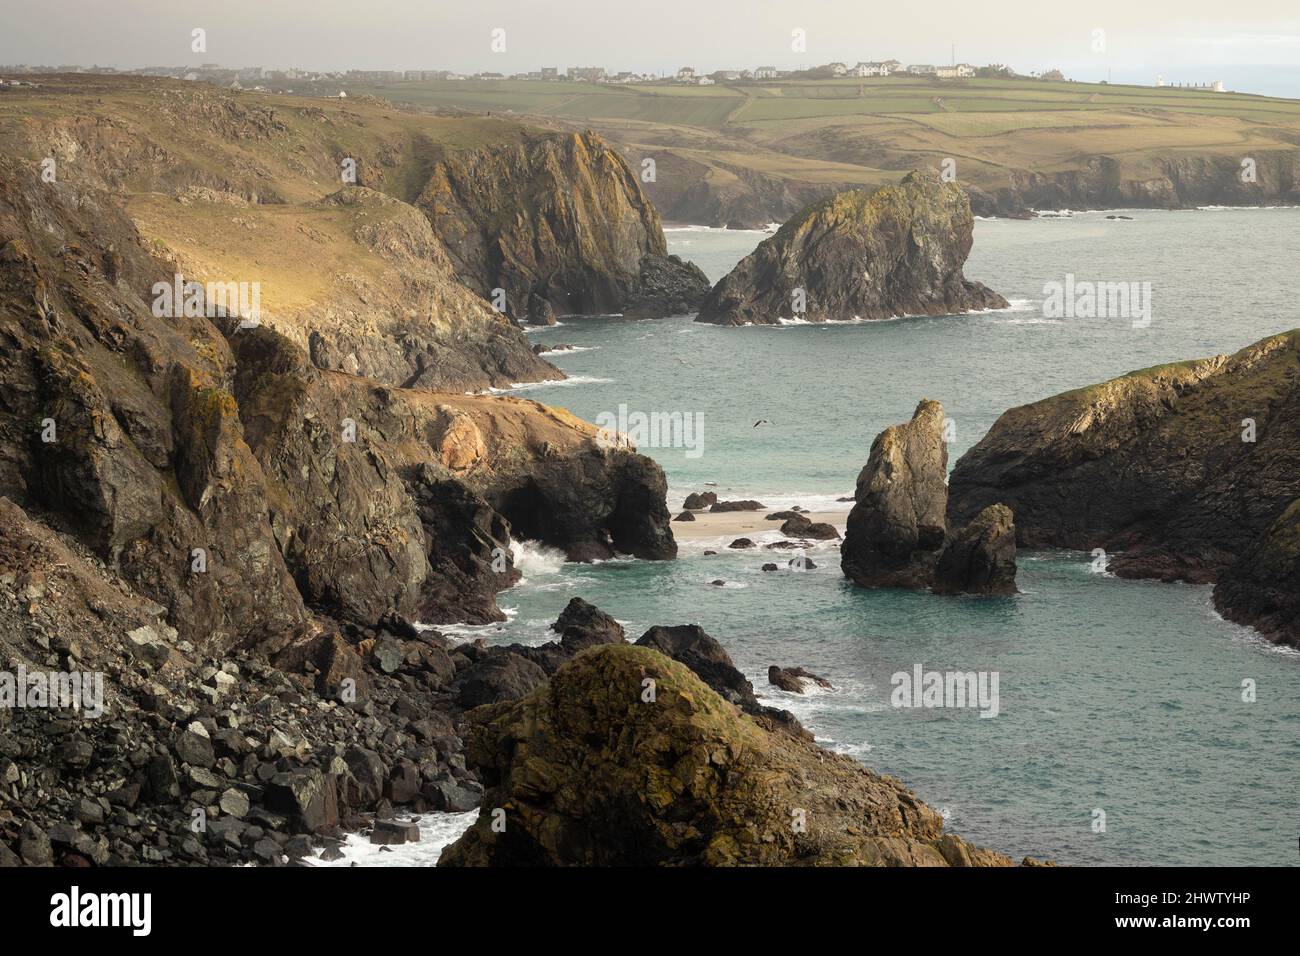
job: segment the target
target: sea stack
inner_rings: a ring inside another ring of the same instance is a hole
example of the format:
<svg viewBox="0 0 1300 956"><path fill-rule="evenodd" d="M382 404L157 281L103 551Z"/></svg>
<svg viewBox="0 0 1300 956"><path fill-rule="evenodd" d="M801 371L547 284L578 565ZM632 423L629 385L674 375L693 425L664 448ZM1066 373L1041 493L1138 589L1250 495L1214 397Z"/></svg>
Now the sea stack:
<svg viewBox="0 0 1300 956"><path fill-rule="evenodd" d="M941 181L937 172L914 170L898 184L877 189L844 191L807 207L790 220L715 285L701 307L697 321L728 325L775 324L781 321L874 320L907 315L946 315L1008 306L1005 299L982 284L966 279L962 271L973 241L973 219L967 194L955 183Z"/></svg>
<svg viewBox="0 0 1300 956"><path fill-rule="evenodd" d="M841 554L841 566L845 576L861 587L876 588L932 589L937 593L1015 594L1015 523L1011 510L1001 504L985 509L968 525L950 534L946 516L948 497L944 409L939 402L923 398L909 422L887 428L873 441L869 458L858 479Z"/></svg>

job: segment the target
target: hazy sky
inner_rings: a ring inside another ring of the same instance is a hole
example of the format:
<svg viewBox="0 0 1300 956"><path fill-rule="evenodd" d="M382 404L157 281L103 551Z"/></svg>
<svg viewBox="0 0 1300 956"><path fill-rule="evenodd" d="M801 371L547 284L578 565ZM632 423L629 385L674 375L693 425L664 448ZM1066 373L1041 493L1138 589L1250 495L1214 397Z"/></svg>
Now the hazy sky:
<svg viewBox="0 0 1300 956"><path fill-rule="evenodd" d="M1300 96L1300 3L1295 0L1107 0L1059 6L1046 0L905 0L888 3L853 0L311 0L0 0L0 63L108 65L126 67L214 62L229 66L300 67L310 69L439 69L512 73L552 66L594 65L639 71L673 71L684 65L710 70L770 64L783 68L894 57L906 62L947 63L954 43L959 62L1004 62L1026 72L1058 67L1075 79L1152 82L1158 72L1171 82L1222 79L1238 90ZM191 53L191 31L197 26L207 31L207 53ZM791 30L806 30L807 52L791 51ZM491 52L492 29L505 29L506 52ZM1104 51L1093 50L1096 30L1104 31Z"/></svg>

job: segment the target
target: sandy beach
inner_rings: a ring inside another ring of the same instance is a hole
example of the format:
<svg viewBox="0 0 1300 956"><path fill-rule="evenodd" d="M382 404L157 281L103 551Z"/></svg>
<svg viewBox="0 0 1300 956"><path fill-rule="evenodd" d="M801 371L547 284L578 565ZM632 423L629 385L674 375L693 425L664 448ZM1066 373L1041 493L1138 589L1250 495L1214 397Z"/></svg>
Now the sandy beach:
<svg viewBox="0 0 1300 956"><path fill-rule="evenodd" d="M707 511L693 511L696 520L692 522L673 520L672 527L674 536L678 541L703 539L731 535L739 537L765 532L778 532L783 522L779 520L766 520L766 515L772 511L767 509L759 511L711 513ZM849 511L833 511L805 512L805 516L813 523L825 522L833 525L843 534Z"/></svg>

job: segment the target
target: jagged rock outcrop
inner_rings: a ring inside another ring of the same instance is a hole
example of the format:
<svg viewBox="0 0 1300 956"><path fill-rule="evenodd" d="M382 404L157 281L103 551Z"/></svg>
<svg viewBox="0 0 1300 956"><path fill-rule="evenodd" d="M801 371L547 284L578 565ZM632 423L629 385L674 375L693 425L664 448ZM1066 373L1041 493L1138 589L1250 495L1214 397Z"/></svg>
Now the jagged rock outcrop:
<svg viewBox="0 0 1300 956"><path fill-rule="evenodd" d="M1007 857L971 846L942 831L942 818L895 780L875 775L849 758L822 750L809 740L766 731L703 683L690 669L646 647L611 645L587 649L554 675L547 686L517 701L473 710L466 752L487 785L481 818L442 855L438 865L1011 865ZM493 807L505 810L505 829L493 828Z"/></svg>
<svg viewBox="0 0 1300 956"><path fill-rule="evenodd" d="M1206 583L1224 579L1220 594L1241 621L1259 620L1264 628L1284 602L1279 594L1249 598L1253 559L1264 565L1285 551L1287 521L1279 521L1300 495L1300 331L1268 337L1234 354L1155 367L1009 410L957 464L951 477L949 519L964 522L990 504L1003 502L1013 509L1018 543L1029 548L1058 547L1112 552L1108 568L1118 575ZM1273 588L1285 590L1285 574Z"/></svg>
<svg viewBox="0 0 1300 956"><path fill-rule="evenodd" d="M1015 594L1015 544L1012 511L1002 506L987 509L968 525L950 533L948 518L947 454L944 411L940 403L923 398L909 422L887 428L873 442L868 461L857 479L854 505L848 517L844 542L841 548L841 566L845 576L861 587L932 589L937 593Z"/></svg>
<svg viewBox="0 0 1300 956"><path fill-rule="evenodd" d="M694 310L707 292L707 280L696 267L668 255L659 215L642 193L637 177L624 158L594 134L543 134L524 137L518 142L452 153L434 166L417 203L444 244L462 282L489 299L496 288L504 290L507 313L520 319L537 311L530 303L539 297L560 314L622 313L633 317L654 317Z"/></svg>
<svg viewBox="0 0 1300 956"><path fill-rule="evenodd" d="M858 476L854 504L847 521L845 540L841 549L841 566L846 576L863 587L927 587L946 538L947 468L947 446L944 440L944 412L941 403L923 399L909 422L885 429L873 442L867 464Z"/></svg>
<svg viewBox="0 0 1300 956"><path fill-rule="evenodd" d="M936 172L915 170L895 186L844 192L812 205L787 222L716 285L700 308L697 321L721 324L775 324L784 318L811 321L887 318L904 315L943 315L1008 306L1004 298L979 283L966 279L962 271L973 240L973 219L966 194L954 183L941 181Z"/></svg>

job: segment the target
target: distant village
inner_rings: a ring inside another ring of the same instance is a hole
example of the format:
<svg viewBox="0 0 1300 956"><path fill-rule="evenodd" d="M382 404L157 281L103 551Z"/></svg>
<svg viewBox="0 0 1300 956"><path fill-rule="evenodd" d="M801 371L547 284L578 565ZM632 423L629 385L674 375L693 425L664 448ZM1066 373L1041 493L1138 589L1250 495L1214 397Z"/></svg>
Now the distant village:
<svg viewBox="0 0 1300 956"><path fill-rule="evenodd" d="M611 72L600 66L546 67L536 71L510 74L487 71L469 74L445 70L374 70L314 71L295 69L275 70L253 67L236 69L208 63L197 67L151 67L123 70L110 67L65 65L56 67L0 66L0 70L10 74L37 73L69 73L142 75L211 82L241 88L255 89L269 85L280 86L287 83L342 83L367 84L404 81L511 80L620 84L672 82L704 86L715 84L811 77L874 77L902 73L943 78L974 77L981 71L966 63L944 66L921 64L904 65L899 60L892 60L860 62L853 66L838 62L803 70L783 70L770 65L740 70L719 70L708 73L684 66L673 74ZM1005 75L1013 75L1009 68L997 67Z"/></svg>
<svg viewBox="0 0 1300 956"><path fill-rule="evenodd" d="M687 65L672 73L611 72L601 66L544 67L537 71L509 74L487 71L469 74L445 70L373 70L317 71L294 69L275 70L259 67L229 68L213 63L192 67L151 67L121 70L112 67L0 65L0 71L10 76L34 74L70 73L154 76L212 83L235 89L293 92L293 86L335 85L340 86L420 81L498 81L502 80L607 84L673 83L699 86L804 79L885 77L900 74L944 80L978 77L1018 78L1070 82L1058 69L1022 75L1001 63L977 67L968 63L905 65L894 58L880 61L861 61L851 66L841 61L806 69L791 70L763 64L752 69L699 71ZM1222 82L1171 84L1157 76L1155 86L1225 91ZM10 85L19 85L21 81L10 81Z"/></svg>

